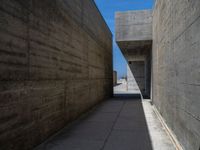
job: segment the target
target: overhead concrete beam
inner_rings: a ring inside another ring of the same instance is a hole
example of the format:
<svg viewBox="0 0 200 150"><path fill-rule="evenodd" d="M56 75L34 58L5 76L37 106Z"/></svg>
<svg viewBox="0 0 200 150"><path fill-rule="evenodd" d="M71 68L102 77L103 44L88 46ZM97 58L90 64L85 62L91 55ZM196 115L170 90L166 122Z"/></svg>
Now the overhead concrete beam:
<svg viewBox="0 0 200 150"><path fill-rule="evenodd" d="M152 10L144 10L140 11L133 11L121 12L117 12L115 17L116 19L116 41L147 41L152 40Z"/></svg>

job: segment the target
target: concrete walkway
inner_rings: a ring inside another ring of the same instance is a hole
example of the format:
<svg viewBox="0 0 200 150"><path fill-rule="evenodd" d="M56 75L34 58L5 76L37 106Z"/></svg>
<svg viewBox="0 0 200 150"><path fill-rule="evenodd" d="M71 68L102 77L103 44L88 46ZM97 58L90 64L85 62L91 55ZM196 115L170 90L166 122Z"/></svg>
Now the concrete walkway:
<svg viewBox="0 0 200 150"><path fill-rule="evenodd" d="M58 134L52 138L48 140L37 148L34 150L175 150L175 149L171 141L158 119L151 106L150 101L142 101L138 98L132 98L125 96L121 94L114 98L106 101L101 104L97 107L85 117L79 120L70 127L67 127Z"/></svg>

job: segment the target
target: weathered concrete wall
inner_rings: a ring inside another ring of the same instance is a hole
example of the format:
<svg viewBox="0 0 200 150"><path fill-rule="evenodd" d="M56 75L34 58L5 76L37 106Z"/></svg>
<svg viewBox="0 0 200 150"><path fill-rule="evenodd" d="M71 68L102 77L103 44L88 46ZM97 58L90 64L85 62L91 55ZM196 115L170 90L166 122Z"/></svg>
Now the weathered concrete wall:
<svg viewBox="0 0 200 150"><path fill-rule="evenodd" d="M92 0L1 0L0 7L0 150L26 150L30 149L63 127L68 122L72 120L92 106L102 100L112 95L112 86L113 82L112 75L112 36L109 30Z"/></svg>
<svg viewBox="0 0 200 150"><path fill-rule="evenodd" d="M115 16L116 20L116 40L119 41L143 41L152 40L152 10L141 10L137 11L133 11L117 12Z"/></svg>
<svg viewBox="0 0 200 150"><path fill-rule="evenodd" d="M153 101L168 125L173 131L185 150L199 150L200 146L200 71L200 0L157 0L153 16Z"/></svg>
<svg viewBox="0 0 200 150"><path fill-rule="evenodd" d="M113 86L117 85L117 71L113 71Z"/></svg>

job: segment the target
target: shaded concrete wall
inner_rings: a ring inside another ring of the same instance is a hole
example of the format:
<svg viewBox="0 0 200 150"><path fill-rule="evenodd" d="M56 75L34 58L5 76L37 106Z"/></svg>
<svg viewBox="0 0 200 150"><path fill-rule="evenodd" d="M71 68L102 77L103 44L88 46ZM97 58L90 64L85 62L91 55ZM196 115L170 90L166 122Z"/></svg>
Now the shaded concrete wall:
<svg viewBox="0 0 200 150"><path fill-rule="evenodd" d="M113 71L113 86L117 85L117 71Z"/></svg>
<svg viewBox="0 0 200 150"><path fill-rule="evenodd" d="M63 127L68 122L74 119L89 108L104 99L112 95L112 86L113 82L112 75L112 36L107 26L102 18L93 1L89 0L8 0L2 0L0 4L0 108L0 150L7 150L16 149L23 150L27 150L38 144L51 135Z"/></svg>
<svg viewBox="0 0 200 150"><path fill-rule="evenodd" d="M135 81L136 81L139 88L140 88L142 94L143 93L144 95L145 89L145 65L144 61L132 61L131 63L130 61L127 67L127 78L128 90L133 90L133 88L135 87L134 83L135 85Z"/></svg>
<svg viewBox="0 0 200 150"><path fill-rule="evenodd" d="M152 95L151 94L151 81L152 83L151 78L151 73L152 69L151 71L152 67L151 65L152 63L152 57L151 55L152 51L152 47L151 50L150 50L148 55L147 56L145 60L145 91L144 98L151 99Z"/></svg>
<svg viewBox="0 0 200 150"><path fill-rule="evenodd" d="M135 90L139 90L139 88L134 76L130 68L130 65L127 64L127 90L130 91Z"/></svg>
<svg viewBox="0 0 200 150"><path fill-rule="evenodd" d="M150 98L151 82L151 61L149 57L146 57L148 58L144 60L146 61L129 61L127 67L127 78L128 90L134 90L136 86L135 84L137 84L143 96L143 98Z"/></svg>
<svg viewBox="0 0 200 150"><path fill-rule="evenodd" d="M173 131L185 150L199 150L200 146L200 71L200 6L200 0L157 0L153 16L153 101L168 125Z"/></svg>

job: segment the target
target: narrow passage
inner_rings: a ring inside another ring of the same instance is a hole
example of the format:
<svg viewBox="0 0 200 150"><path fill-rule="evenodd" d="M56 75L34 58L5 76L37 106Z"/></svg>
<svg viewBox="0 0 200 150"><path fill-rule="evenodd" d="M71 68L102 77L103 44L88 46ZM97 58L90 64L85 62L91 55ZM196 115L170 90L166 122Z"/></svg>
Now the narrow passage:
<svg viewBox="0 0 200 150"><path fill-rule="evenodd" d="M71 125L71 127L67 127L58 134L48 140L36 148L35 150L175 150L174 146L152 108L151 104L149 100L141 100L135 93L134 95L128 94L116 94L114 98L103 102L88 114L84 117L81 118Z"/></svg>

